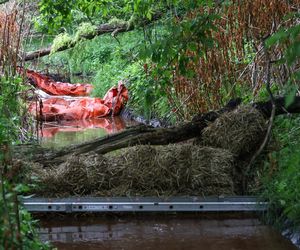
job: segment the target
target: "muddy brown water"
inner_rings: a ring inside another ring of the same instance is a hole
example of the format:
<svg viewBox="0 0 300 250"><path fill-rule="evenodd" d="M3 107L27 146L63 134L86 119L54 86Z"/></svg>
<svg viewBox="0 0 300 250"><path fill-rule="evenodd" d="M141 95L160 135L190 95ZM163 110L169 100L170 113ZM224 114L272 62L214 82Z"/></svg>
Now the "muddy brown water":
<svg viewBox="0 0 300 250"><path fill-rule="evenodd" d="M71 250L122 249L142 250L151 249L157 250L162 249L170 250L189 249L218 250L287 250L297 249L290 241L286 239L277 231L268 226L262 224L257 217L246 215L214 215L184 214L176 215L162 214L156 215L149 214L140 216L117 216L111 217L79 216L44 216L40 218L40 226L39 233L42 240L50 243L59 249ZM90 140L123 130L137 123L117 117L110 117L85 121L68 121L57 123L45 123L40 133L42 147L57 148Z"/></svg>
<svg viewBox="0 0 300 250"><path fill-rule="evenodd" d="M250 216L237 217L229 216L215 216L204 217L198 214L180 215L145 215L141 216L121 216L109 218L105 217L63 217L43 218L41 221L40 236L43 241L50 241L56 248L65 250L78 249L90 250L103 249L111 250L114 249L125 249L140 250L153 249L157 250L162 249L170 250L189 249L218 250L291 250L297 249L290 241L281 236L279 232L261 223L258 218Z"/></svg>

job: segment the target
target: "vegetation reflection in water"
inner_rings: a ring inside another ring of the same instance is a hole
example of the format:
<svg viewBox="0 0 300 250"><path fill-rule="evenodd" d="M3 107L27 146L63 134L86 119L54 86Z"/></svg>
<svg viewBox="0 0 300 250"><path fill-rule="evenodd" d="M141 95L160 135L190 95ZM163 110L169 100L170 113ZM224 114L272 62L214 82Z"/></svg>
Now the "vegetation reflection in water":
<svg viewBox="0 0 300 250"><path fill-rule="evenodd" d="M82 143L87 141L106 136L104 135L115 133L123 130L127 127L132 126L136 124L134 121L126 120L121 117L104 117L106 118L101 118L89 120L71 121L63 121L59 123L55 122L43 124L42 130L40 131L41 145L46 148L61 148L73 144L77 144Z"/></svg>

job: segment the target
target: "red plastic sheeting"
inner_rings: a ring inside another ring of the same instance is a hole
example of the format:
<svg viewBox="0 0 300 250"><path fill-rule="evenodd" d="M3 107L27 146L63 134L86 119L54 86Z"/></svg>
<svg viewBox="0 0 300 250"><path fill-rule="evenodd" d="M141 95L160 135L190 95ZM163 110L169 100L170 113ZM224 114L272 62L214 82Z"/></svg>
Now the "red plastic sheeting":
<svg viewBox="0 0 300 250"><path fill-rule="evenodd" d="M69 120L80 120L106 116L110 114L115 115L119 114L124 106L128 99L128 91L122 81L120 81L117 87L112 87L106 94L103 99L90 97L76 98L69 100L59 97L54 97L42 100L42 105L35 103L31 103L29 108L30 112L37 115L39 119L46 121Z"/></svg>
<svg viewBox="0 0 300 250"><path fill-rule="evenodd" d="M91 93L92 89L92 85L90 84L78 84L80 83L75 84L58 82L55 81L49 77L46 76L35 72L31 70L26 70L26 75L29 79L33 81L37 88L41 89L42 90L51 95L55 95L55 96L59 95L76 96L87 96ZM22 69L19 70L22 71Z"/></svg>

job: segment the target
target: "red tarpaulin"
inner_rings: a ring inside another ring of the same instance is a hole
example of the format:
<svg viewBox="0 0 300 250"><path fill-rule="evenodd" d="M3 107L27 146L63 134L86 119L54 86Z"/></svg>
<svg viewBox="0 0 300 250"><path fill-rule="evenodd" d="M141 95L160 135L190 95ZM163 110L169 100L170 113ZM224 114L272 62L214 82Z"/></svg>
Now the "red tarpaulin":
<svg viewBox="0 0 300 250"><path fill-rule="evenodd" d="M29 111L34 114L36 114L38 118L45 121L68 120L79 120L102 117L112 114L113 115L119 114L128 99L128 92L124 84L120 81L117 87L112 87L106 94L103 99L88 97L80 97L68 99L57 96L44 99L39 103L34 102L30 104ZM91 85L84 84L80 87L77 83L74 88L68 86L73 84L56 82L55 89L61 89L64 95L73 95L66 93L73 90L79 93L82 89L82 93L87 93L86 90L92 89ZM54 81L49 78L37 73L30 71L26 72L30 72L30 76L34 75L35 81L47 86L53 86ZM69 90L63 91L64 87ZM49 84L49 79L50 79L51 84Z"/></svg>
<svg viewBox="0 0 300 250"><path fill-rule="evenodd" d="M80 83L75 84L59 82L57 82L52 79L51 78L41 74L35 72L30 70L26 70L26 76L32 81L33 81L37 88L41 89L42 90L51 95L55 95L55 96L59 95L76 96L87 96L91 93L92 89L92 85L90 84L78 84Z"/></svg>

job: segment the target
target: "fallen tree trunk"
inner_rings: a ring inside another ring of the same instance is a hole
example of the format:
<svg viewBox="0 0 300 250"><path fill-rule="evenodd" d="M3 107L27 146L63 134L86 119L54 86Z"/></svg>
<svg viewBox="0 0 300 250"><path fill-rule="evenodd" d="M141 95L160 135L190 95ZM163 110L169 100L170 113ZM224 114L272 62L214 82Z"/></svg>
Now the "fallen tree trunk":
<svg viewBox="0 0 300 250"><path fill-rule="evenodd" d="M88 36L81 36L82 38L90 40L97 36L108 33L111 33L117 30L118 32L119 33L128 31L133 30L134 26L129 26L129 28L127 24L121 24L117 25L111 24L103 24L99 26L98 26L95 32L92 34ZM51 47L47 47L49 48L44 48L39 50L30 52L25 55L25 61L29 61L34 59L48 55L51 53ZM74 42L66 46L64 46L58 49L57 52L66 50L74 47L78 43Z"/></svg>
<svg viewBox="0 0 300 250"><path fill-rule="evenodd" d="M78 155L92 151L103 154L119 149L135 145L149 144L154 145L165 145L171 143L181 142L196 137L200 137L203 130L209 123L214 121L223 113L231 111L235 109L240 104L240 100L230 101L224 108L217 111L214 111L199 115L193 119L193 121L177 127L167 128L154 128L143 125L136 126L125 131L98 139L61 150L36 161L48 165L57 164L63 162L65 157L74 154ZM284 108L284 97L275 98L276 111L276 115L291 113L300 113L300 97L296 97L293 103L288 108ZM271 100L267 102L262 102L254 103L252 106L262 112L266 118L270 117L272 110L272 105Z"/></svg>
<svg viewBox="0 0 300 250"><path fill-rule="evenodd" d="M104 23L106 24L102 24L97 27L94 33L87 35L81 35L80 37L84 39L90 40L97 36L103 35L104 34L111 33L114 38L118 33L120 33L127 32L132 30L135 28L134 25L129 25L126 23L116 24ZM51 52L51 47L47 47L49 48L43 48L36 51L28 52L25 56L24 60L27 61L33 60L50 54ZM143 24L146 25L161 18L162 14L160 13L156 13L153 17L151 21L147 20L144 21ZM58 49L57 52L66 50L75 47L76 43L78 42L73 42L67 46L63 46Z"/></svg>

